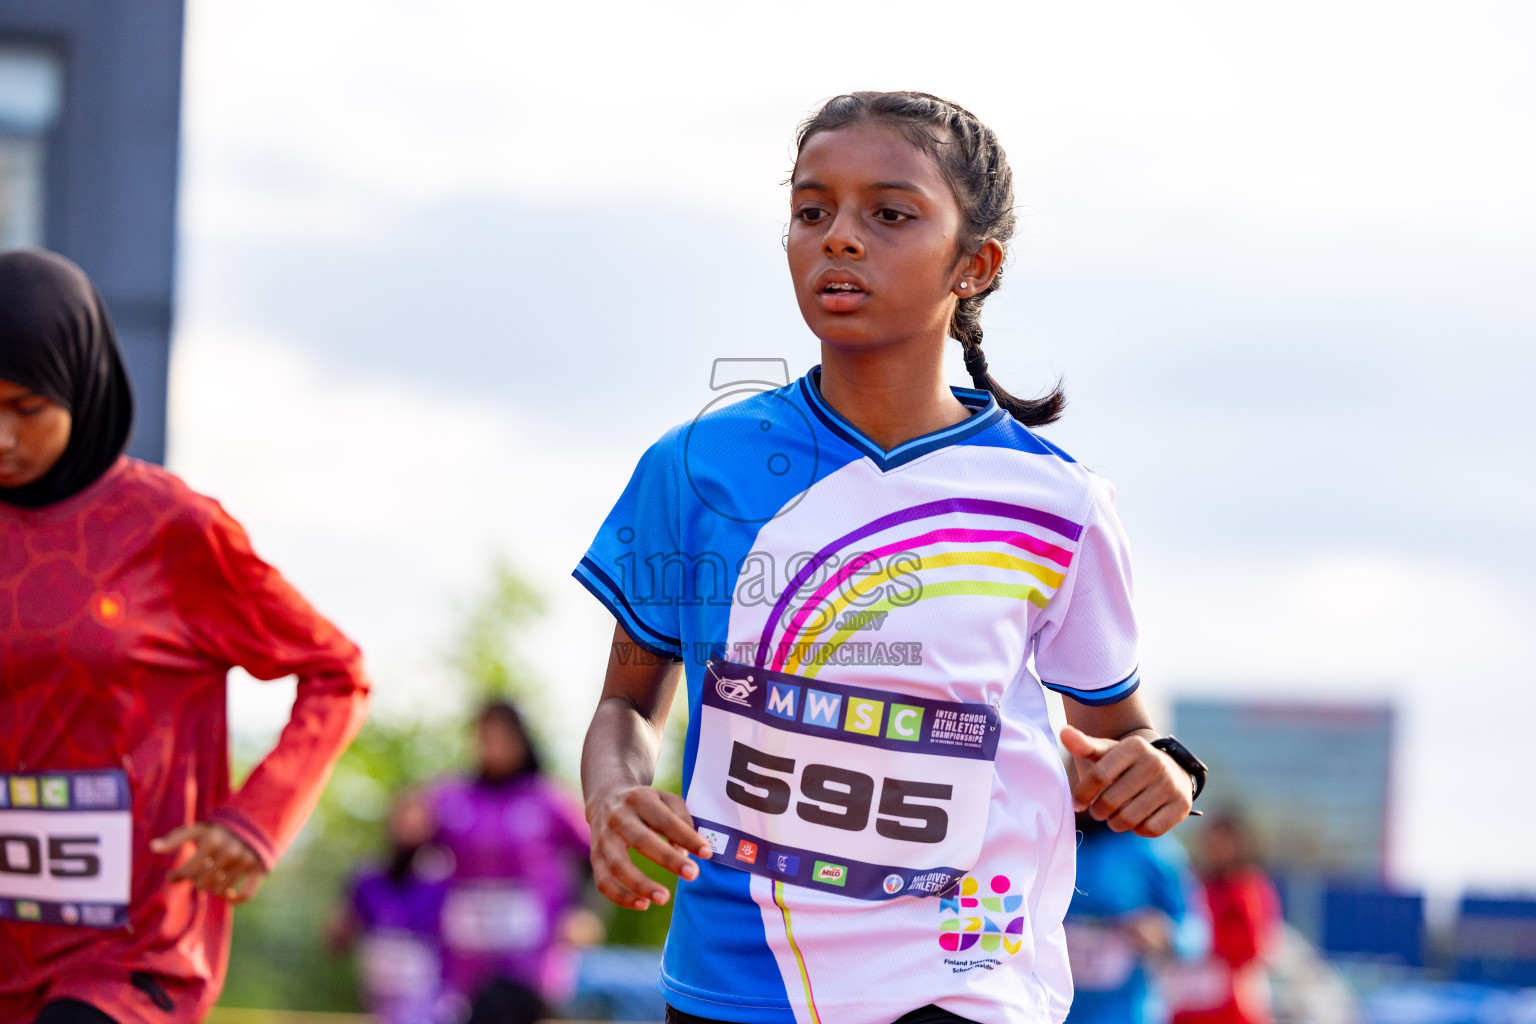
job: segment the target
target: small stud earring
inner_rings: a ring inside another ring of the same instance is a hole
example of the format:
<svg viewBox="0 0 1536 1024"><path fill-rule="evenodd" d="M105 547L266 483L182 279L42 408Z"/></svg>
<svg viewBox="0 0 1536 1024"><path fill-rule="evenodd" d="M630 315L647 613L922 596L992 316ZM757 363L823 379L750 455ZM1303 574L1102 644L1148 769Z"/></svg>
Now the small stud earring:
<svg viewBox="0 0 1536 1024"><path fill-rule="evenodd" d="M968 288L968 282L960 282L959 286L962 290Z"/></svg>

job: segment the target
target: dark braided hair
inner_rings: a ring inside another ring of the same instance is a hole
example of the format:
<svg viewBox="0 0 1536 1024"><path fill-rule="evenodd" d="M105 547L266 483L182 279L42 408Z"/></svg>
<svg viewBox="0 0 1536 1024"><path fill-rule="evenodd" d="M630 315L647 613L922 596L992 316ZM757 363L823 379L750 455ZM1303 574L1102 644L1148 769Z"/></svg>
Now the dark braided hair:
<svg viewBox="0 0 1536 1024"><path fill-rule="evenodd" d="M1011 169L995 134L964 107L927 93L861 91L834 97L800 125L796 141L797 155L814 134L863 123L889 125L934 159L955 197L962 219L960 246L962 255L975 254L990 237L1005 251L1016 226L1015 203ZM1000 288L1001 268L984 291L959 298L948 331L962 345L966 369L977 388L991 393L1000 407L1028 427L1050 424L1061 416L1067 400L1059 383L1048 393L1037 399L1020 399L1007 392L989 374L982 348L981 310L985 297Z"/></svg>

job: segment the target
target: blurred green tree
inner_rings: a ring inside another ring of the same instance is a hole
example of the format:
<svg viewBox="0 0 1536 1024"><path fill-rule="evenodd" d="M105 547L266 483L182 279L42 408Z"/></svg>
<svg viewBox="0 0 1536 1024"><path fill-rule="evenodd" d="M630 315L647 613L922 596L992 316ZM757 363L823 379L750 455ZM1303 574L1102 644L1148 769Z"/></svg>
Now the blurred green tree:
<svg viewBox="0 0 1536 1024"><path fill-rule="evenodd" d="M466 685L465 699L472 705L496 698L509 699L528 709L531 718L548 712L548 701L518 653L530 627L546 612L543 600L502 558L493 563L488 587L466 611L463 624L448 655L447 661Z"/></svg>

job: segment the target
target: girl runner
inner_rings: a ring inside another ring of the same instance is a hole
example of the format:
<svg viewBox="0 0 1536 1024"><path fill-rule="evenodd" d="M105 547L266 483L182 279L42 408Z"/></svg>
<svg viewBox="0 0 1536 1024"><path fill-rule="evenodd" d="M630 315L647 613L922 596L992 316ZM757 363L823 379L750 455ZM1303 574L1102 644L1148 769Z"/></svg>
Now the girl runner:
<svg viewBox="0 0 1536 1024"><path fill-rule="evenodd" d="M1284 925L1278 893L1254 856L1251 833L1241 818L1228 810L1208 820L1198 833L1197 861L1213 929L1211 955L1204 963L1173 973L1173 1024L1271 1024L1275 1020L1269 989L1267 961L1283 939Z"/></svg>
<svg viewBox="0 0 1536 1024"><path fill-rule="evenodd" d="M731 404L670 432L649 449L575 574L618 618L601 699L586 739L583 772L596 884L615 903L642 910L669 897L630 862L631 849L681 877L661 974L671 1021L885 1024L895 1021L1061 1022L1072 995L1062 922L1073 888L1074 806L1122 831L1162 835L1190 812L1193 778L1161 750L1139 694L1128 557L1110 486L1028 429L1057 419L1064 396L1019 401L988 376L979 317L984 297L996 289L1014 221L1011 172L994 134L960 106L923 93L857 93L832 99L799 129L786 250L799 309L821 343L822 362L794 384ZM682 661L690 713L684 767L686 801L650 787L661 735ZM1062 742L1077 761L1080 783L1070 791L1048 719L1041 683L1067 698ZM960 341L975 389L947 388L941 366L946 334Z"/></svg>
<svg viewBox="0 0 1536 1024"><path fill-rule="evenodd" d="M446 781L433 788L432 803L437 824L436 841L451 855L455 869L442 911L442 939L447 990L469 1008L468 1024L530 1024L544 1015L544 1003L558 1003L572 995L575 979L574 937L593 916L579 904L590 840L579 803L547 779L519 712L508 701L487 702L478 715L475 734L476 776Z"/></svg>
<svg viewBox="0 0 1536 1024"><path fill-rule="evenodd" d="M430 801L424 791L409 789L395 796L386 823L388 850L387 863L356 872L348 885L345 904L339 907L330 924L329 937L333 950L355 949L360 994L366 1011L383 1024L429 1024L456 1019L443 994L440 931L443 904L452 857L431 842L435 830Z"/></svg>
<svg viewBox="0 0 1536 1024"><path fill-rule="evenodd" d="M250 899L313 807L332 765L363 719L368 691L358 650L253 552L244 532L215 501L195 493L166 470L122 456L132 420L131 395L110 322L95 290L79 267L49 252L21 251L0 255L0 724L0 1022L145 1024L201 1020L218 995L226 967L232 904ZM225 706L226 673L236 664L262 679L300 677L291 718L278 743L237 793L230 793Z"/></svg>

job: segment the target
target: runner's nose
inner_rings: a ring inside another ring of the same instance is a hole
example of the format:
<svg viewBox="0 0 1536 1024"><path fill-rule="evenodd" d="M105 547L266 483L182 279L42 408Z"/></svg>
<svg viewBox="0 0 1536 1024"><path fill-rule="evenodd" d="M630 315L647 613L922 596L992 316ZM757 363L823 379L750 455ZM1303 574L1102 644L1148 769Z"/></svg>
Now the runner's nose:
<svg viewBox="0 0 1536 1024"><path fill-rule="evenodd" d="M864 246L858 234L854 217L848 213L840 211L835 217L824 238L823 246L824 254L830 258L847 257L860 260L864 254Z"/></svg>

